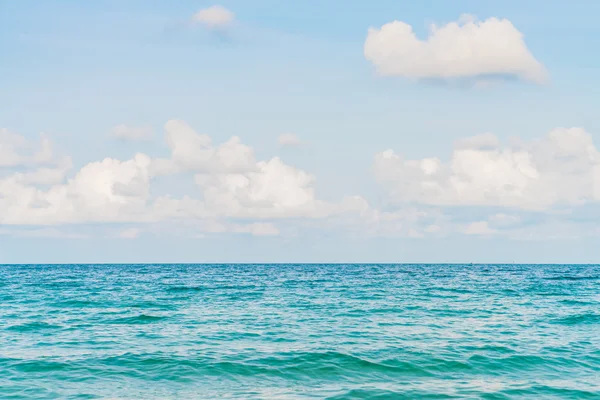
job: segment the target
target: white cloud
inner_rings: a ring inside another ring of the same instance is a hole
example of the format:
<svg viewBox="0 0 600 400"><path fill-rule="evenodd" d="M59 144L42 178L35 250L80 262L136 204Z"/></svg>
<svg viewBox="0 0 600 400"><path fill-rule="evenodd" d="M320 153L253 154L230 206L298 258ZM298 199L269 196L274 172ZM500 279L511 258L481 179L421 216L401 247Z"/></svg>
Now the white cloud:
<svg viewBox="0 0 600 400"><path fill-rule="evenodd" d="M256 160L253 149L234 137L220 144L213 144L211 137L197 132L184 122L173 120L165 123L165 142L171 156L160 159L139 153L126 160L110 158L91 162L72 172L70 158L56 155L48 139L32 143L15 134L6 135L0 146L8 154L12 154L10 165L0 168L0 223L16 235L63 235L54 226L95 223L134 224L131 228L112 233L113 237L134 238L143 231L160 232L165 227L182 230L194 236L220 234L248 234L256 236L288 235L302 229L326 232L330 230L353 236L419 237L444 236L458 232L473 234L491 234L522 238L539 237L544 234L530 226L544 222L527 210L544 211L559 227L570 215L555 213L555 207L572 207L600 201L600 155L589 134L580 128L558 128L539 140L504 145L490 133L458 140L448 162L434 156L417 160L406 160L390 149L376 155L373 171L389 195L384 201L385 209L374 208L361 196L346 196L338 202L323 201L316 192L316 178L308 172L287 164L278 156ZM464 214L453 217L454 206L480 207L469 212L471 221ZM171 187L177 187L179 195L170 194Z"/></svg>
<svg viewBox="0 0 600 400"><path fill-rule="evenodd" d="M144 154L137 154L130 160L107 159L88 163L71 176L66 175L70 164L60 165L53 170L40 166L26 173L14 172L0 179L0 225L52 225L90 223L135 223L176 221L183 224L196 224L199 229L208 232L222 231L265 236L279 234L278 227L264 219L321 218L350 211L347 203L330 203L316 199L313 175L286 164L278 156L264 161L256 161L252 148L243 144L236 136L219 145L214 146L209 136L198 133L183 121L171 120L165 124L165 141L171 152L171 158L157 159ZM162 176L177 174L189 180L190 190L199 192L198 196L175 197L152 189L152 181ZM246 223L229 223L233 219L244 219ZM128 230L125 235L133 235L136 231Z"/></svg>
<svg viewBox="0 0 600 400"><path fill-rule="evenodd" d="M314 177L303 171L287 165L280 159L276 157L270 160L258 162L254 169L245 173L201 174L196 174L196 183L203 189L206 205L220 214L232 217L257 217L268 218L317 215L322 212L326 212L326 205L316 200L313 186Z"/></svg>
<svg viewBox="0 0 600 400"><path fill-rule="evenodd" d="M212 29L226 28L232 24L235 18L234 13L224 7L219 5L215 5L199 11L193 16L193 22L204 24L207 28Z"/></svg>
<svg viewBox="0 0 600 400"><path fill-rule="evenodd" d="M62 162L62 158L60 158L55 154L52 143L48 137L41 134L38 142L32 141L27 139L23 136L12 132L7 129L3 128L0 131L0 168L15 167L27 167L43 165L51 165L56 164L57 160Z"/></svg>
<svg viewBox="0 0 600 400"><path fill-rule="evenodd" d="M30 141L23 136L0 128L0 187L15 187L31 185L51 185L62 182L72 167L72 161L70 157L58 154L54 150L54 146L47 136L41 135L38 141ZM14 193L7 193L4 197L14 195ZM2 204L2 196L0 196L0 204Z"/></svg>
<svg viewBox="0 0 600 400"><path fill-rule="evenodd" d="M72 169L72 161L70 157L64 157L57 161L57 164L53 166L44 166L23 172L17 172L12 177L15 181L27 185L51 185L63 182L67 174Z"/></svg>
<svg viewBox="0 0 600 400"><path fill-rule="evenodd" d="M140 154L131 160L123 161L107 158L100 162L93 162L86 165L71 179L66 182L53 185L46 190L18 179L19 175L0 180L0 224L15 225L45 225L90 222L108 222L124 220L136 220L144 218L143 212L148 199L149 189L149 178L148 169L150 157Z"/></svg>
<svg viewBox="0 0 600 400"><path fill-rule="evenodd" d="M122 124L114 127L109 133L110 136L117 139L128 141L147 141L152 139L153 135L153 131L151 127L147 126L134 127Z"/></svg>
<svg viewBox="0 0 600 400"><path fill-rule="evenodd" d="M511 146L502 147L496 138L488 134L458 141L449 162L445 163L436 157L417 160L406 160L391 149L375 155L374 171L378 180L387 190L392 199L400 203L417 203L442 206L495 206L536 210L547 210L560 205L575 206L600 200L600 153L593 143L591 135L581 128L557 128L541 139L527 143L518 143Z"/></svg>
<svg viewBox="0 0 600 400"><path fill-rule="evenodd" d="M296 134L292 133L284 133L279 136L277 140L279 145L281 146L292 147L297 147L303 144L303 143Z"/></svg>
<svg viewBox="0 0 600 400"><path fill-rule="evenodd" d="M192 172L196 183L202 190L201 207L196 200L187 199L184 204L177 204L171 199L161 199L164 205L183 213L183 206L188 212L192 209L215 215L244 218L282 218L298 216L309 216L316 217L335 212L337 206L317 200L314 191L315 178L306 172L285 164L280 158L276 157L266 161L256 161L252 148L241 143L240 137L233 137L221 145L213 146L210 136L198 133L183 121L171 120L165 125L166 141L171 151L171 159L158 159L152 161L151 171L157 175Z"/></svg>
<svg viewBox="0 0 600 400"><path fill-rule="evenodd" d="M457 21L441 26L431 25L429 32L429 37L425 40L419 40L409 24L399 21L388 23L378 29L370 28L364 46L365 57L374 64L380 74L387 76L399 76L418 79L429 78L451 79L458 78L488 78L483 80L488 86L490 77L499 76L508 76L543 84L547 74L542 64L535 59L525 44L522 33L507 19L489 18L480 22L470 15L464 15Z"/></svg>
<svg viewBox="0 0 600 400"><path fill-rule="evenodd" d="M199 134L185 122L177 120L170 120L165 125L165 136L166 142L171 151L171 159L157 159L153 161L152 170L158 175L165 175L189 171L209 173L216 172L240 172L249 170L255 167L256 162L252 148L241 143L241 139L235 136L219 146L213 146L210 136L203 134Z"/></svg>

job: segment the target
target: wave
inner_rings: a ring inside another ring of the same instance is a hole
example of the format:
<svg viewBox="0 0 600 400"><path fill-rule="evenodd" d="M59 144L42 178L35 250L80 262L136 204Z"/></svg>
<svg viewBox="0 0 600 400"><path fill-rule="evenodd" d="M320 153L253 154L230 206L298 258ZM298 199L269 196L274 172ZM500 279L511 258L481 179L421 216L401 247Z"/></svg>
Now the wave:
<svg viewBox="0 0 600 400"><path fill-rule="evenodd" d="M111 324L147 324L162 321L168 318L164 316L159 316L144 314L139 314L141 315L120 318L116 319L106 322L106 323Z"/></svg>
<svg viewBox="0 0 600 400"><path fill-rule="evenodd" d="M600 280L600 276L555 276L553 277L547 277L543 278L543 279L551 281L584 281L589 280L593 281L596 280Z"/></svg>
<svg viewBox="0 0 600 400"><path fill-rule="evenodd" d="M368 400L393 400L410 399L415 398L399 391L376 389L370 389L358 388L356 389L351 389L338 394L326 397L326 400L351 400L355 399ZM439 395L431 397L421 392L418 397L420 399L430 399L434 398L436 399L455 398L451 396Z"/></svg>
<svg viewBox="0 0 600 400"><path fill-rule="evenodd" d="M600 324L600 314L592 313L587 313L583 314L570 315L565 317L557 318L551 321L551 322L555 324L566 325L570 325L593 324Z"/></svg>
<svg viewBox="0 0 600 400"><path fill-rule="evenodd" d="M191 285L174 285L172 286L167 286L165 290L168 292L204 292L227 291L254 291L258 289L265 289L261 286L251 285L215 285L211 286Z"/></svg>
<svg viewBox="0 0 600 400"><path fill-rule="evenodd" d="M203 357L176 356L166 353L142 354L125 353L120 355L101 358L83 358L64 361L41 359L30 360L8 359L0 359L0 367L5 370L15 369L22 372L60 372L77 371L90 374L101 371L103 377L116 376L126 374L154 379L160 376L176 379L187 378L200 378L206 375L234 377L266 377L288 379L300 381L315 379L332 379L337 381L341 379L357 380L366 375L389 376L431 376L432 374L412 363L398 360L376 361L338 352L299 352L297 353L285 353L271 356L232 360ZM449 363L446 367L452 367ZM438 367L443 370L443 366Z"/></svg>
<svg viewBox="0 0 600 400"><path fill-rule="evenodd" d="M28 333L45 331L62 329L64 327L60 325L43 322L32 322L15 325L10 326L5 329L14 332Z"/></svg>
<svg viewBox="0 0 600 400"><path fill-rule="evenodd" d="M600 390L597 380L600 357L597 341L600 319L600 266L570 266L492 267L423 266L405 266L198 267L173 265L162 267L99 266L92 268L61 266L33 270L25 268L0 269L0 282L9 282L0 298L0 398L83 398L86 393L96 398L159 399L186 398L281 398L380 399L475 398L589 398ZM410 277L399 269L412 270Z"/></svg>

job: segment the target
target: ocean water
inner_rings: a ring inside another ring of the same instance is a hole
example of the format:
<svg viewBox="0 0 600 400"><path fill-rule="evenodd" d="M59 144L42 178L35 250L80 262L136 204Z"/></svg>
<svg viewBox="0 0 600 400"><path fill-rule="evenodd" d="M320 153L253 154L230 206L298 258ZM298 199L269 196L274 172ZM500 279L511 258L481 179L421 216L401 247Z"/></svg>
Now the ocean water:
<svg viewBox="0 0 600 400"><path fill-rule="evenodd" d="M600 266L484 265L28 265L0 265L0 399L358 399L600 399Z"/></svg>

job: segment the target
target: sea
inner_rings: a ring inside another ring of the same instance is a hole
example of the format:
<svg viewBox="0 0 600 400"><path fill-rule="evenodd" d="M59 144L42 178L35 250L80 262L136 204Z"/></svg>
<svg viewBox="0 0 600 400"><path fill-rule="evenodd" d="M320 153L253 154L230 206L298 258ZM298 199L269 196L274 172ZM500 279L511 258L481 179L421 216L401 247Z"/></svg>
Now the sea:
<svg viewBox="0 0 600 400"><path fill-rule="evenodd" d="M145 265L0 265L0 399L600 399L600 265L429 265L297 264Z"/></svg>

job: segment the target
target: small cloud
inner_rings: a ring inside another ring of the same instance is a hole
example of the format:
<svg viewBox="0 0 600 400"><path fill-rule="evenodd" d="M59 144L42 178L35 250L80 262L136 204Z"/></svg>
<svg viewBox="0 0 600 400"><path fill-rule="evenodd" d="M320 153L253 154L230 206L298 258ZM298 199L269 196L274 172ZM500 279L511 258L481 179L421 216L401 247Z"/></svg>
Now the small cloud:
<svg viewBox="0 0 600 400"><path fill-rule="evenodd" d="M138 228L131 228L123 230L117 234L118 238L127 239L134 239L138 238L142 231Z"/></svg>
<svg viewBox="0 0 600 400"><path fill-rule="evenodd" d="M148 126L136 127L129 126L122 124L116 126L109 131L109 136L120 140L129 141L146 141L151 140L153 136L153 132L152 128Z"/></svg>
<svg viewBox="0 0 600 400"><path fill-rule="evenodd" d="M432 25L429 30L429 36L423 40L417 37L411 25L401 21L394 21L377 28L370 28L364 46L364 55L376 68L378 73L383 76L398 76L433 82L455 81L460 83L461 80L474 81L477 88L485 88L499 80L503 81L518 79L541 84L547 82L548 74L543 65L534 57L525 43L523 34L507 19L492 17L479 22L474 16L463 15L457 21L438 26Z"/></svg>
<svg viewBox="0 0 600 400"><path fill-rule="evenodd" d="M199 11L193 15L192 19L194 23L199 23L203 25L209 29L221 29L229 27L233 22L235 18L234 13L224 7L217 5L215 5Z"/></svg>
<svg viewBox="0 0 600 400"><path fill-rule="evenodd" d="M298 136L293 133L284 133L279 136L277 140L279 145L281 146L288 147L297 147L302 145L303 143L298 137Z"/></svg>
<svg viewBox="0 0 600 400"><path fill-rule="evenodd" d="M52 142L45 134L40 135L39 141L33 141L26 138L22 135L12 132L5 128L0 128L0 167L7 167L12 168L14 167L27 168L44 165L55 165L63 162L63 158L56 153Z"/></svg>

